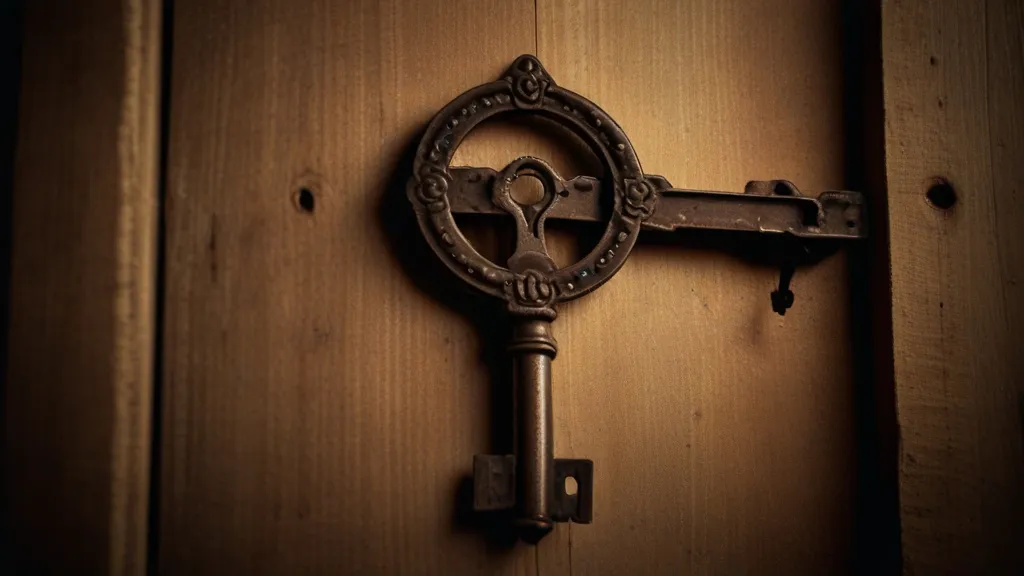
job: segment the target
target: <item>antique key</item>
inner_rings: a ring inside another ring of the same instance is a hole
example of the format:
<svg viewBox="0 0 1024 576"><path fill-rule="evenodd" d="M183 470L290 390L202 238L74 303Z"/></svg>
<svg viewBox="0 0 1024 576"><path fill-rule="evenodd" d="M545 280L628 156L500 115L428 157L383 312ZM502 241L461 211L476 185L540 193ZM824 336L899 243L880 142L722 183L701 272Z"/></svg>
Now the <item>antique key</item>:
<svg viewBox="0 0 1024 576"><path fill-rule="evenodd" d="M592 518L592 461L554 458L550 365L558 350L551 328L558 303L583 296L607 282L624 263L641 230L699 229L781 235L796 247L784 263L779 290L772 293L772 307L781 315L793 303L789 285L796 260L815 241L860 239L866 236L863 196L855 191L828 191L815 198L803 196L789 181L749 182L743 194L675 189L662 177L643 173L631 143L616 122L590 100L556 85L535 56L523 55L496 81L473 88L453 100L432 119L417 148L407 192L426 242L451 271L478 290L505 301L514 324L509 346L513 366L515 430L513 455L477 455L474 459L474 508L479 511L513 509L522 539L535 543L559 522L589 523ZM605 172L602 178L579 176L566 180L542 159L519 157L499 172L488 168L449 166L454 151L472 129L490 117L512 111L532 113L551 119L572 131L596 154ZM460 231L452 215L467 213L507 215L515 219L516 249L503 267L476 252ZM597 246L577 263L558 269L545 246L544 226L549 218L607 223ZM543 182L543 197L531 204L520 203L511 195L511 183L527 174ZM576 481L576 494L565 491L568 477Z"/></svg>

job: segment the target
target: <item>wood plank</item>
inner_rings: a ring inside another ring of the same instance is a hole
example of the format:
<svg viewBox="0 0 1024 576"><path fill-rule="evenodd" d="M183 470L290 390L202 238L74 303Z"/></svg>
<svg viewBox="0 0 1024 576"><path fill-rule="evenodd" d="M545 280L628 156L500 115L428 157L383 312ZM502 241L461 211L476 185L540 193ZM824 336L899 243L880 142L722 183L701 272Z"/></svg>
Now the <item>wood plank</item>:
<svg viewBox="0 0 1024 576"><path fill-rule="evenodd" d="M11 315L6 412L8 495L13 549L19 573L81 573L142 574L145 570L154 320L160 48L161 3L140 0L72 2L53 1L26 3L12 239Z"/></svg>
<svg viewBox="0 0 1024 576"><path fill-rule="evenodd" d="M783 320L771 314L768 299L778 272L680 246L641 246L618 278L592 296L564 308L555 328L562 349L555 363L556 454L594 458L598 467L596 523L588 526L561 526L538 547L503 548L458 510L472 453L507 450L506 362L501 357L505 334L489 308L448 289L405 211L402 151L434 112L463 89L495 78L517 54L537 51L557 81L596 100L625 125L647 167L682 185L740 189L746 179L788 176L810 190L839 185L842 172L838 15L834 5L809 2L752 12L737 6L695 1L679 11L651 4L651 23L636 17L643 9L570 3L566 11L542 2L436 4L357 2L344 6L309 1L205 2L178 0L175 12L169 175L163 438L159 564L164 573L560 573L812 570L843 572L849 563L852 490L852 377L843 258L796 276L797 307ZM549 157L563 174L588 170L588 158L562 151L543 128L501 123L474 134L457 153L456 162L497 167L524 153ZM622 29L631 41L604 54L591 39L610 37ZM554 230L559 259L579 251L566 230ZM638 98L665 69L671 82L653 91L652 107ZM301 187L312 190L315 210L306 213L294 200ZM474 236L497 250L502 240L473 226ZM751 86L770 86L763 101L748 99ZM701 30L680 44L673 30ZM752 32L765 21L773 33L765 39ZM657 320L662 327L654 340L648 327ZM653 37L643 26L662 22Z"/></svg>
<svg viewBox="0 0 1024 576"><path fill-rule="evenodd" d="M555 364L555 415L559 423L556 453L595 459L595 525L558 527L570 533L572 573L734 573L844 573L852 567L852 506L854 486L853 388L850 349L846 266L839 256L795 276L796 307L783 318L773 315L767 299L777 280L776 270L753 267L724 255L676 245L639 244L616 279L594 294L565 307L555 327L563 351ZM539 1L539 55L557 81L598 102L629 134L646 171L664 175L677 186L739 191L748 179L788 178L807 191L843 185L842 83L839 3L818 1L633 3Z"/></svg>
<svg viewBox="0 0 1024 576"><path fill-rule="evenodd" d="M530 0L488 5L470 1L427 4L370 1L337 3L262 0L257 2L176 1L169 167L164 438L159 564L167 574L436 573L536 573L538 555L531 547L508 550L490 544L467 519L466 479L474 453L490 452L491 391L488 365L480 360L505 341L479 335L489 317L469 318L418 286L433 256L409 259L408 251L422 244L404 196L403 151L435 111L465 88L496 78L518 54L534 50L534 6ZM305 186L315 195L311 213L299 208L295 195Z"/></svg>
<svg viewBox="0 0 1024 576"><path fill-rule="evenodd" d="M1024 150L1024 6L1014 0L992 0L984 3L917 0L885 3L883 11L883 46L886 119L886 149L891 250L894 369L901 448L899 465L903 556L905 573L958 573L1019 574L1024 568L1024 471L1021 410L1024 405L1024 363L1017 349L1024 334L1021 275L1024 270L1024 207L1020 195ZM937 209L926 200L926 193L939 177L951 182L958 201L948 210Z"/></svg>

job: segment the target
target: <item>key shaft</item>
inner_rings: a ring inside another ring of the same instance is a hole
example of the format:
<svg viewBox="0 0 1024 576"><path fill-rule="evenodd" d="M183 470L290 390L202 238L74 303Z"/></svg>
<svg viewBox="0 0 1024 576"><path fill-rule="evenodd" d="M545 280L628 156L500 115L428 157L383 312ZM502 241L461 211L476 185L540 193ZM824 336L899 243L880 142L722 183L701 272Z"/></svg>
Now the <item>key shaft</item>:
<svg viewBox="0 0 1024 576"><path fill-rule="evenodd" d="M516 323L509 349L512 355L514 388L516 484L516 523L524 540L535 542L552 530L553 524L551 512L554 484L554 454L551 371L552 361L557 352L557 344L551 334L551 323L543 319L523 319Z"/></svg>

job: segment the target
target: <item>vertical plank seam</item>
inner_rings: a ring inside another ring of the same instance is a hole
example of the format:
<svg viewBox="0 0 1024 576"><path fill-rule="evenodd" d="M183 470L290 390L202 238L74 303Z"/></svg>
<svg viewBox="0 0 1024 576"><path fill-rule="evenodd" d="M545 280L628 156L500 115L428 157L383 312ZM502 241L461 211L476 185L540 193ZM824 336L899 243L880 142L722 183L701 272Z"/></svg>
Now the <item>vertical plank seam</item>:
<svg viewBox="0 0 1024 576"><path fill-rule="evenodd" d="M994 156L997 145L994 141L994 133L992 119L991 92L991 57L990 48L991 37L989 25L989 13L991 0L985 0L982 17L983 33L985 39L984 50L984 87L986 96L984 102L985 108L988 149L989 186L992 198L993 216L999 214L999 196L997 188L997 175ZM1003 264L1003 246L998 218L993 217L994 236L1000 285L1001 304L1004 311L1009 311L1012 307L1008 304ZM1009 335L1011 331L1009 328L1010 314L1002 314L1005 333Z"/></svg>
<svg viewBox="0 0 1024 576"><path fill-rule="evenodd" d="M160 36L154 39L152 45L157 54L154 58L156 67L155 73L156 114L153 137L156 149L154 172L155 177L153 271L154 285L152 311L153 325L151 369L149 451L145 546L145 570L147 574L160 573L160 547L163 530L160 512L163 495L162 489L166 484L161 473L166 469L164 465L164 391L164 342L166 289L167 225L165 212L169 188L168 171L171 101L171 67L173 55L174 0L157 0L153 10L157 23L154 27Z"/></svg>
<svg viewBox="0 0 1024 576"><path fill-rule="evenodd" d="M572 522L567 523L568 541L568 560L569 576L573 575L572 553L573 549L572 542Z"/></svg>
<svg viewBox="0 0 1024 576"><path fill-rule="evenodd" d="M535 34L534 41L535 39L534 55L540 58L539 49L539 15L538 0L534 0L534 16Z"/></svg>

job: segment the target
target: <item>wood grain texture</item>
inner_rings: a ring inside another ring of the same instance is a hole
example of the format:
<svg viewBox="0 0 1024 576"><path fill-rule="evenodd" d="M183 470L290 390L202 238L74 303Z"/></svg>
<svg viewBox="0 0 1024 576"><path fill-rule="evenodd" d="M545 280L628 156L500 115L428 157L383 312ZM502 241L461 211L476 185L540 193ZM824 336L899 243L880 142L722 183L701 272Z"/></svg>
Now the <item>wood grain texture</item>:
<svg viewBox="0 0 1024 576"><path fill-rule="evenodd" d="M892 273L892 308L897 410L901 433L900 482L902 541L906 574L1019 574L1024 568L1024 466L1022 438L1024 407L1024 365L1018 348L1024 333L1021 278L1024 271L1024 207L1021 196L1024 148L1024 7L1017 1L955 2L917 0L885 3L883 15L883 39L887 161ZM938 210L926 201L926 190L939 177L949 179L959 200L950 210Z"/></svg>
<svg viewBox="0 0 1024 576"><path fill-rule="evenodd" d="M534 49L533 2L502 3L318 2L180 2L175 7L168 203L165 405L160 568L166 574L437 573L534 573L535 551L489 552L485 542L459 524L456 499L474 453L489 452L489 377L472 323L418 289L392 248L380 215L382 201L402 216L408 205L403 195L392 194L402 153L433 114L461 89L496 77L516 55ZM316 198L312 214L298 208L294 195L307 186Z"/></svg>
<svg viewBox="0 0 1024 576"><path fill-rule="evenodd" d="M837 6L820 2L722 3L471 2L245 2L176 1L169 172L160 567L165 574L394 573L844 573L850 564L853 487L852 381L844 262L840 256L796 276L797 306L784 319L772 315L768 299L778 272L682 245L641 244L617 278L591 296L564 307L555 328L561 351L555 365L556 455L595 460L595 524L560 527L536 548L492 546L458 511L472 454L501 449L490 425L510 408L492 388L494 350L504 344L488 309L425 288L428 265L408 256L422 241L404 212L402 152L432 114L461 90L496 78L518 53L536 52L558 82L598 102L625 127L647 169L683 186L740 190L747 179L788 177L809 191L842 184L842 122ZM552 157L562 172L586 171L587 159L559 152L546 131L499 124L472 136L457 154L457 163L501 166L522 152ZM298 208L294 196L304 186L315 194L313 213ZM559 258L577 250L565 233L556 233ZM502 244L473 226L483 242Z"/></svg>
<svg viewBox="0 0 1024 576"><path fill-rule="evenodd" d="M160 41L160 2L98 0L86 2L30 2L25 5L23 61L13 220L10 348L5 417L9 508L14 554L20 573L142 574L145 570L154 320Z"/></svg>
<svg viewBox="0 0 1024 576"><path fill-rule="evenodd" d="M555 416L561 423L556 452L595 460L595 525L558 527L570 531L574 573L842 573L850 568L853 484L852 372L849 351L845 264L839 256L795 276L795 308L782 319L766 305L778 271L752 267L723 255L689 249L684 245L639 245L619 275L603 289L566 307L555 329L563 350L555 365ZM599 103L628 133L647 172L662 174L677 186L740 191L748 179L788 178L808 192L842 184L842 110L838 4L819 1L598 3L598 1L539 2L539 55L557 80Z"/></svg>

